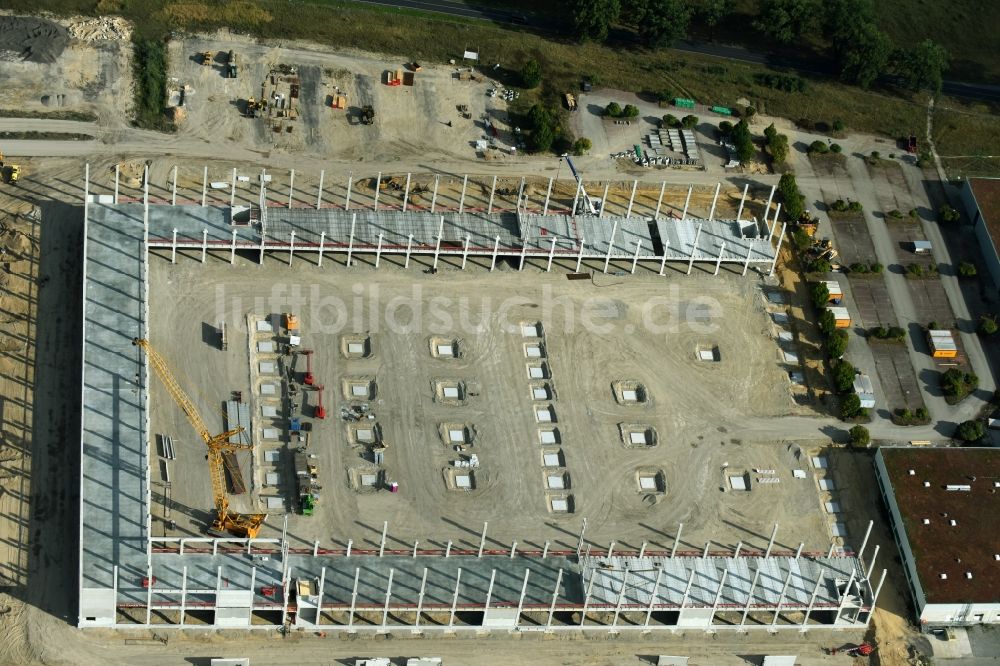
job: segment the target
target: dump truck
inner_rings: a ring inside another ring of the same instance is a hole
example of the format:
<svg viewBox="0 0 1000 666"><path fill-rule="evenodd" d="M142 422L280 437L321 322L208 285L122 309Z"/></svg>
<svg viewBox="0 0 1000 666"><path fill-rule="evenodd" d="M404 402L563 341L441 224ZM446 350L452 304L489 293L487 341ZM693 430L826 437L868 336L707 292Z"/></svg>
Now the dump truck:
<svg viewBox="0 0 1000 666"><path fill-rule="evenodd" d="M201 53L200 59L203 66L210 66L212 63L214 58L214 54L210 51L206 51Z"/></svg>
<svg viewBox="0 0 1000 666"><path fill-rule="evenodd" d="M236 53L232 49L227 53L226 74L227 78L237 78L238 69Z"/></svg>
<svg viewBox="0 0 1000 666"><path fill-rule="evenodd" d="M294 460L300 508L303 515L312 515L319 500L319 491L322 487L318 485L318 468L315 462L315 454L308 454L303 449L295 453Z"/></svg>
<svg viewBox="0 0 1000 666"><path fill-rule="evenodd" d="M565 100L567 108L569 111L573 112L577 110L577 103L575 97L572 93L565 93Z"/></svg>

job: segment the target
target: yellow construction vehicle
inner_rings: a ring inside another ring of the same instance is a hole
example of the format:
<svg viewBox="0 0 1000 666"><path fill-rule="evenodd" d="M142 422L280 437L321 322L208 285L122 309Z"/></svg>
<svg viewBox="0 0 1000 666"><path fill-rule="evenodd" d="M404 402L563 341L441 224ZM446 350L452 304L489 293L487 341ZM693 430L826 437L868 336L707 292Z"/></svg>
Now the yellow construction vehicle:
<svg viewBox="0 0 1000 666"><path fill-rule="evenodd" d="M20 175L20 166L15 164L15 165L6 164L2 153L0 153L0 178L4 183L15 184L18 182Z"/></svg>
<svg viewBox="0 0 1000 666"><path fill-rule="evenodd" d="M224 453L252 449L252 444L231 443L230 438L242 432L244 428L240 427L216 435L212 435L197 409L176 380L166 361L150 344L148 340L135 338L132 344L143 349L149 362L177 405L181 408L188 420L203 440L208 450L209 470L212 482L216 516L209 530L210 534L223 535L227 532L240 538L255 538L266 518L266 514L240 514L229 509L225 478Z"/></svg>

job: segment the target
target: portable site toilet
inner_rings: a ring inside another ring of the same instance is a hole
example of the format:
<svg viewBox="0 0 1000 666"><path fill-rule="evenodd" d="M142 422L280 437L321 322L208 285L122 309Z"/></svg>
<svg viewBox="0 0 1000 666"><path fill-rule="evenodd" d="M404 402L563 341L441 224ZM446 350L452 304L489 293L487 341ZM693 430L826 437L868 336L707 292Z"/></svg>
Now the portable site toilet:
<svg viewBox="0 0 1000 666"><path fill-rule="evenodd" d="M835 321L835 328L848 328L851 324L851 317L846 307L830 307L829 310L833 313Z"/></svg>

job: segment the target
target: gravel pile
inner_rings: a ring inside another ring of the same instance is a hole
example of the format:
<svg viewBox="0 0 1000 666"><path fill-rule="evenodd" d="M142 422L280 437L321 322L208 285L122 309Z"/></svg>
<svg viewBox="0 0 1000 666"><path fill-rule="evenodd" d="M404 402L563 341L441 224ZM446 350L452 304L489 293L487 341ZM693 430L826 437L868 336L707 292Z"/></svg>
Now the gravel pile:
<svg viewBox="0 0 1000 666"><path fill-rule="evenodd" d="M70 37L67 29L55 23L41 19L26 17L0 16L0 57L11 60L21 60L40 63L54 63L69 43Z"/></svg>

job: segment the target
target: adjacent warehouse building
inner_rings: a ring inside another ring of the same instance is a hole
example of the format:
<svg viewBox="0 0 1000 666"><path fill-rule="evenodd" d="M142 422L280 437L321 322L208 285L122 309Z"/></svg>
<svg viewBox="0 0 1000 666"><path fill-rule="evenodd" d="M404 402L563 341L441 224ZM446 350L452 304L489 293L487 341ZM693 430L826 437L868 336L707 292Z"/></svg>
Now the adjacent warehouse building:
<svg viewBox="0 0 1000 666"><path fill-rule="evenodd" d="M883 447L877 452L875 465L881 493L889 512L893 531L915 606L917 619L924 627L983 624L1000 624L1000 542L992 518L1000 508L1000 450L989 448L907 448Z"/></svg>
<svg viewBox="0 0 1000 666"><path fill-rule="evenodd" d="M968 216L973 222L985 264L993 280L995 287L1000 287L1000 235L1000 178L970 178L965 181L962 191L962 197Z"/></svg>

